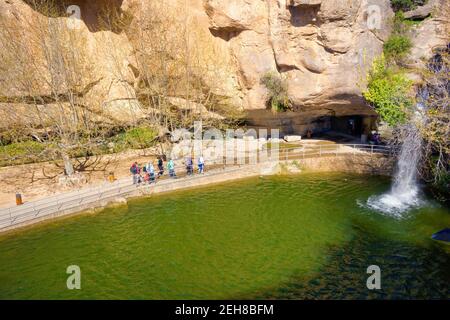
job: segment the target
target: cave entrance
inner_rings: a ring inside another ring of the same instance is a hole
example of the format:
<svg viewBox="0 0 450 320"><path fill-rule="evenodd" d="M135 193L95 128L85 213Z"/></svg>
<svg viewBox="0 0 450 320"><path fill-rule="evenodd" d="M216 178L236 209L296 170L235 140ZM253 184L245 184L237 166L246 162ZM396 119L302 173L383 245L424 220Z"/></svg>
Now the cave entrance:
<svg viewBox="0 0 450 320"><path fill-rule="evenodd" d="M348 116L330 117L330 132L338 135L351 141L356 141L357 139L361 143L367 143L367 140L373 130L377 130L378 117L375 115L354 115L352 116Z"/></svg>
<svg viewBox="0 0 450 320"><path fill-rule="evenodd" d="M360 137L363 132L363 116L343 116L341 117L331 117L331 130L337 133L348 135L354 137Z"/></svg>
<svg viewBox="0 0 450 320"><path fill-rule="evenodd" d="M320 4L318 5L314 5L300 6L302 5L294 6L289 6L290 17L290 21L293 26L298 27L304 27L310 25L320 25L319 21L318 14L320 10Z"/></svg>

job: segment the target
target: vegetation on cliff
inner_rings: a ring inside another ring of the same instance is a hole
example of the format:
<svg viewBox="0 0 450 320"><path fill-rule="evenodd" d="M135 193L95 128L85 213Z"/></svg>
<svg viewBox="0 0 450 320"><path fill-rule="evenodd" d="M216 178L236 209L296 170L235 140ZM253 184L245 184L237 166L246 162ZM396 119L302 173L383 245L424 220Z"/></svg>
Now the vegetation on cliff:
<svg viewBox="0 0 450 320"><path fill-rule="evenodd" d="M392 32L390 36L384 44L383 49L384 54L389 62L392 64L401 65L404 59L409 53L412 47L412 42L408 34L410 30L411 25L405 19L403 14L401 11L396 13L393 19L392 24Z"/></svg>
<svg viewBox="0 0 450 320"><path fill-rule="evenodd" d="M291 102L288 93L288 82L275 72L266 72L261 79L261 83L267 88L268 92L268 104L273 112L281 112L286 111L291 108Z"/></svg>
<svg viewBox="0 0 450 320"><path fill-rule="evenodd" d="M391 0L391 4L394 10L397 11L406 11L411 10L417 7L418 6L424 5L427 1L428 0Z"/></svg>
<svg viewBox="0 0 450 320"><path fill-rule="evenodd" d="M423 138L425 142L425 163L423 173L424 178L434 186L433 190L439 199L450 201L450 97L450 44L445 48L436 49L435 54L432 59L428 62L426 70L423 70L423 76L424 82L421 86L422 98L420 102L425 106L426 110L425 116L426 120L420 127Z"/></svg>
<svg viewBox="0 0 450 320"><path fill-rule="evenodd" d="M408 52L412 46L411 40L407 37L402 35L393 35L385 42L384 47L384 52L386 56L388 59L399 60L406 56Z"/></svg>
<svg viewBox="0 0 450 320"><path fill-rule="evenodd" d="M364 98L379 114L382 120L392 127L405 123L408 117L408 113L415 102L413 88L413 82L406 75L406 71L404 67L404 60L408 55L412 46L412 43L408 36L409 26L406 22L401 12L397 12L392 22L392 33L384 44L383 53L379 58L375 59L367 78L367 89L363 93Z"/></svg>
<svg viewBox="0 0 450 320"><path fill-rule="evenodd" d="M410 36L411 26L415 23L405 19L402 10L410 10L418 5L422 5L423 1L392 0L393 8L397 11L393 20L392 33L384 45L384 54L375 60L367 78L367 88L363 93L364 98L377 112L382 120L395 129L400 129L409 122L414 121L414 125L419 127L424 144L423 150L417 150L417 152L423 151L423 164L421 168L421 177L430 184L436 196L442 200L450 200L450 145L449 72L450 68L449 59L449 47L435 49L435 53L432 59L426 63L426 68L422 70L412 70L408 68L407 60L413 45ZM413 82L407 74L412 72L421 74L422 81ZM412 116L416 112L423 113L420 122ZM415 106L422 106L419 111ZM398 138L394 134L394 140Z"/></svg>
<svg viewBox="0 0 450 320"><path fill-rule="evenodd" d="M403 123L407 120L407 115L409 111L414 103L413 90L413 82L406 77L404 73L389 66L386 61L384 54L379 58L375 59L372 68L369 73L367 90L363 92L365 99L377 112L383 121L393 127Z"/></svg>

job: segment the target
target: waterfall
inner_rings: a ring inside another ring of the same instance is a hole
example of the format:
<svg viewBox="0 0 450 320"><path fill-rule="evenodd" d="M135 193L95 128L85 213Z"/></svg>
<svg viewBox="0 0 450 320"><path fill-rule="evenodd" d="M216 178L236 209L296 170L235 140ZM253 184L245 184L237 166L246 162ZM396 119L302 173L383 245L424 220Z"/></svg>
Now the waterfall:
<svg viewBox="0 0 450 320"><path fill-rule="evenodd" d="M408 123L401 130L401 136L403 143L399 155L395 174L392 186L390 191L384 194L377 196L371 196L366 203L359 203L362 205L396 217L401 217L412 208L426 204L421 195L420 187L417 180L419 167L422 154L422 139L419 127L426 127L428 119L426 115L429 107L436 108L432 105L428 106L428 101L436 101L436 98L444 100L448 95L448 66L444 55L450 54L450 43L446 47L435 49L433 57L427 62L427 69L434 75L419 88L417 92L417 103Z"/></svg>
<svg viewBox="0 0 450 320"><path fill-rule="evenodd" d="M390 193L398 199L402 199L408 202L417 196L418 192L417 175L418 167L421 155L422 139L419 131L415 124L413 123L403 128L404 138L400 153L398 158L396 174L395 174L392 188Z"/></svg>
<svg viewBox="0 0 450 320"><path fill-rule="evenodd" d="M421 206L425 202L421 199L420 188L417 178L418 176L418 169L422 154L422 138L418 126L419 123L424 123L425 119L423 112L425 108L423 102L428 94L426 90L420 90L418 96L419 102L416 106L415 112L411 120L401 128L401 137L403 141L398 158L397 165L392 186L390 191L380 196L371 196L367 201L367 206L383 213L398 217L402 217L404 213L415 207Z"/></svg>

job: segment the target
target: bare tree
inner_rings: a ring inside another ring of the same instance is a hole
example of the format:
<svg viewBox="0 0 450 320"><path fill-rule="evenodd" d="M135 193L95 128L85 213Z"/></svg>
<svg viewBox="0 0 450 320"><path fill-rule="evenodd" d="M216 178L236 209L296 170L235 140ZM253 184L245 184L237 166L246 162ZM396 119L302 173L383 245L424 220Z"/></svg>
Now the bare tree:
<svg viewBox="0 0 450 320"><path fill-rule="evenodd" d="M424 70L423 74L425 81L421 89L423 102L426 109L426 117L427 121L421 126L421 132L426 144L426 152L427 168L426 175L433 183L438 184L446 179L450 184L450 101L449 97L450 89L450 44L445 48L436 49L434 57L428 62L428 70Z"/></svg>
<svg viewBox="0 0 450 320"><path fill-rule="evenodd" d="M205 122L217 120L216 124L225 124L221 117L211 117L211 112L220 112L228 102L225 97L217 94L220 82L223 78L218 71L220 64L214 51L209 51L199 46L201 40L196 32L195 20L189 13L189 8L186 1L182 6L183 15L163 1L156 1L139 2L139 8L135 8L134 12L147 13L136 15L126 31L134 46L134 52L136 64L135 69L139 79L135 84L135 89L142 104L146 107L151 122L172 130L177 127L183 127L191 125L193 121L201 119ZM224 112L234 110L229 108Z"/></svg>
<svg viewBox="0 0 450 320"><path fill-rule="evenodd" d="M66 18L59 18L62 14L60 9L53 1L37 1L30 4L34 9L45 15L36 15L37 21L29 21L17 12L17 19L1 21L0 36L2 60L0 64L1 79L3 83L0 87L0 96L10 107L2 113L6 117L3 121L22 129L17 139L23 139L25 135L43 144L47 155L53 159L63 161L65 173L70 176L74 173L74 168L72 158L92 154L104 139L115 122L100 110L89 105L85 97L93 85L92 81L95 77L89 58L85 50L87 38L82 33L68 27Z"/></svg>
<svg viewBox="0 0 450 320"><path fill-rule="evenodd" d="M1 129L13 136L12 140L32 139L44 146L44 150L33 158L52 159L58 165L63 164L66 174L71 175L77 169L86 170L86 162L77 158L101 154L109 136L125 127L144 124L160 128L161 136L168 130L192 125L194 120L202 120L207 125L226 126L242 116L219 91L220 83L224 78L219 69L220 63L214 50L204 50L196 30L195 20L189 13L187 3L184 3L185 14L179 15L177 9L169 8L162 0L135 2L140 7L133 10L135 16L131 16L114 6L104 8L98 19L108 44L109 71L114 72L114 78L133 86L129 96L136 95L145 112L145 117L136 123L118 123L100 106L93 105L89 98L90 91L100 79L87 49L89 33L85 30L73 30L67 26L67 14L58 1L28 0L28 4L37 12L31 22L19 11L14 13L15 18L8 20L0 20L0 97ZM123 70L123 57L116 45L117 36L125 37L133 47L133 58L127 67L132 69L136 79L133 84ZM226 120L216 113L228 115Z"/></svg>

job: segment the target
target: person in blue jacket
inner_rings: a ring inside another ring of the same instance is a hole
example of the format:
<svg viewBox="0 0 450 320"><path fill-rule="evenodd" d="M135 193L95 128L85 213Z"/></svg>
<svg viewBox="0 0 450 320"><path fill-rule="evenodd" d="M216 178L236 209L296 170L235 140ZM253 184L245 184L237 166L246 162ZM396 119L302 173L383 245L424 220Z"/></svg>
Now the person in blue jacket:
<svg viewBox="0 0 450 320"><path fill-rule="evenodd" d="M173 178L177 177L176 176L175 169L175 165L173 159L170 159L167 165L168 170L169 172L169 176Z"/></svg>

